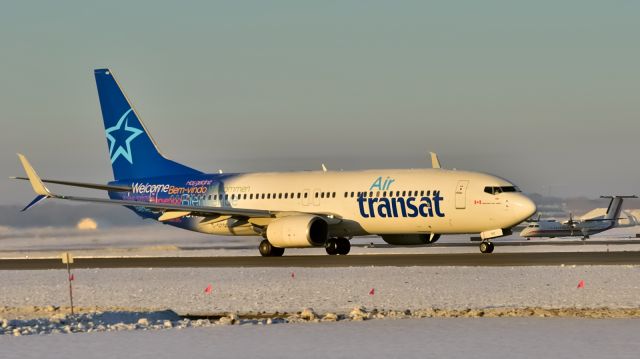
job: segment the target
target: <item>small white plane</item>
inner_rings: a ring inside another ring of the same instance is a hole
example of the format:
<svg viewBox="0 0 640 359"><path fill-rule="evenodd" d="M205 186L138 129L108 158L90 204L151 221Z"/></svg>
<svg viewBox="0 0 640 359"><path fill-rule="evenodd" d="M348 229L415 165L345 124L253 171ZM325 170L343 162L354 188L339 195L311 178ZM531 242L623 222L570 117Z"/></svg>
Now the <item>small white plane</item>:
<svg viewBox="0 0 640 359"><path fill-rule="evenodd" d="M537 220L533 221L521 231L520 235L525 238L542 237L552 238L559 237L582 237L586 240L591 235L599 233L613 228L616 224L619 218L623 203L625 198L638 198L635 196L601 196L601 198L611 198L610 202L606 212L604 215L593 217L583 217L579 219L573 219L572 213L568 220L559 222L555 220Z"/></svg>
<svg viewBox="0 0 640 359"><path fill-rule="evenodd" d="M106 184L97 184L41 179L23 154L18 156L28 177L18 178L29 180L37 196L24 210L48 198L125 206L144 218L150 218L175 227L211 234L239 236L259 236L263 238L258 247L262 256L281 256L286 248L324 247L329 255L348 254L352 237L374 234L393 245L417 245L433 243L443 234L480 234L482 240L480 247L481 253L491 253L494 247L490 239L510 234L511 228L530 217L536 210L535 204L512 183L502 178L483 173L442 169L434 153L432 169L381 169L357 171L329 171L324 165L322 171L247 173L217 173L207 174L168 159L162 155L109 69L97 69L95 75L114 180ZM55 194L45 187L43 182L106 191L110 198L79 197Z"/></svg>

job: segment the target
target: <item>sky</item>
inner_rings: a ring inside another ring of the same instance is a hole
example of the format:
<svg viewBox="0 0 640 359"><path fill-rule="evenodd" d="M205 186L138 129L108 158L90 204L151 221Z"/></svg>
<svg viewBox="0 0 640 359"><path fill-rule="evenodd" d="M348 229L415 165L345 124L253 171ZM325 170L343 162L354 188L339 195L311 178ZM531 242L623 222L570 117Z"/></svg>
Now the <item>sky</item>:
<svg viewBox="0 0 640 359"><path fill-rule="evenodd" d="M42 177L107 183L112 177L92 69L110 67L166 156L206 172L235 172L319 169L324 162L330 170L373 168L429 168L428 151L437 151L445 167L489 172L512 180L526 192L565 197L610 194L640 194L640 45L640 2L636 1L313 1L10 1L3 4L0 19L0 176L22 175L15 152L25 153ZM27 203L33 196L27 183L0 179L0 204Z"/></svg>

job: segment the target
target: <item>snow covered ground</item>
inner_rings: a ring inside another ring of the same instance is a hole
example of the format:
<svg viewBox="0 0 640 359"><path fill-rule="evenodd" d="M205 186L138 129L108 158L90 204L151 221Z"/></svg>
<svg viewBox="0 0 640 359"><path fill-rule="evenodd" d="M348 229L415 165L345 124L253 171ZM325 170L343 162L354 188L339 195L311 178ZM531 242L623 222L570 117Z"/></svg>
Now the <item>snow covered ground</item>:
<svg viewBox="0 0 640 359"><path fill-rule="evenodd" d="M1 357L8 359L89 357L94 358L163 358L172 357L193 358L197 357L236 358L418 358L637 358L640 347L637 334L640 329L640 319L590 319L518 318L446 319L436 318L332 323L276 325L248 325L151 331L120 332L18 337L0 337Z"/></svg>
<svg viewBox="0 0 640 359"><path fill-rule="evenodd" d="M546 266L542 267L363 267L341 268L205 268L85 269L75 270L74 297L76 305L83 306L144 308L150 310L171 309L181 314L235 312L294 312L306 307L322 312L332 311L347 312L357 305L373 308L398 310L436 308L449 308L453 309L502 307L591 308L597 307L640 308L640 266ZM0 278L0 306L27 306L68 305L67 275L65 270L44 270L40 271L2 271ZM209 284L213 288L209 295L203 291ZM584 288L576 288L581 279L585 284Z"/></svg>
<svg viewBox="0 0 640 359"><path fill-rule="evenodd" d="M640 309L640 266L607 266L472 267L251 268L74 269L74 301L85 313L81 328L70 322L69 331L86 331L88 322L105 326L101 332L13 337L13 328L0 335L0 358L11 358L88 356L95 357L165 357L169 356L262 357L487 357L636 357L639 347L636 334L640 328L640 319L534 318L540 316L590 312L596 317L627 316L638 317ZM159 226L146 226L84 232L72 229L31 229L25 232L0 227L0 257L58 257L60 252L69 250L76 256L176 256L257 255L257 238L242 238L206 236ZM9 327L41 327L25 333L66 331L48 321L32 321L37 317L65 318L56 307L68 305L68 286L66 270L35 270L31 271L0 271L0 320ZM264 325L266 320L244 320L240 326L222 326L194 320L189 324L167 308L181 315L221 315L237 312L247 317L278 313L286 318L310 306L319 314L330 312L344 316L357 306L389 312L436 313L435 317L524 315L519 318L460 318L386 319L351 322ZM634 237L639 228L613 230L586 241L561 239L524 241L514 236L496 240L496 252L593 251L640 250L638 241L613 244ZM429 247L388 247L379 238L367 237L354 240L353 254L400 253L478 253L477 244L470 244L468 236L450 236ZM287 250L287 254L325 254L323 249ZM611 241L611 244L590 244L589 241ZM209 284L212 289L210 294L204 293Z"/></svg>

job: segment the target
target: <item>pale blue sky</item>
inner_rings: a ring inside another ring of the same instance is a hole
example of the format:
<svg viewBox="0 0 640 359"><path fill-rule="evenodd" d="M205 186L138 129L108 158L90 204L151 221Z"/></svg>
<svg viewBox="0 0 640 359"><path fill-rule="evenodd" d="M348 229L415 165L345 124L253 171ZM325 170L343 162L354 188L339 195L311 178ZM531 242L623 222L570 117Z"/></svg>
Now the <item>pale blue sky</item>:
<svg viewBox="0 0 640 359"><path fill-rule="evenodd" d="M110 66L164 152L173 159L207 171L292 170L318 168L323 161L331 169L427 167L426 151L437 151L446 166L491 172L513 180L526 191L563 196L585 195L592 197L607 193L640 194L640 20L639 1L225 1L178 2L130 1L81 1L9 1L0 10L0 141L0 166L3 177L22 173L14 152L24 152L44 177L103 182L112 179L92 69ZM32 199L27 184L0 180L1 203L21 203Z"/></svg>

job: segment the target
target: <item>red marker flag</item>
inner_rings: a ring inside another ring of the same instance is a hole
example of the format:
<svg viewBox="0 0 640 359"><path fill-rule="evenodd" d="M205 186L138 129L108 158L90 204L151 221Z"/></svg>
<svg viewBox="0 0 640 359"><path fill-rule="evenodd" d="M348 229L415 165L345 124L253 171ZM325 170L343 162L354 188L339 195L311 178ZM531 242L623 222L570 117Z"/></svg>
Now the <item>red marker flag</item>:
<svg viewBox="0 0 640 359"><path fill-rule="evenodd" d="M374 294L375 296L375 289L373 288L371 288L370 292L369 290L369 295L373 296Z"/></svg>
<svg viewBox="0 0 640 359"><path fill-rule="evenodd" d="M584 288L585 285L584 280L580 280L577 286L577 288Z"/></svg>
<svg viewBox="0 0 640 359"><path fill-rule="evenodd" d="M69 279L71 281L73 281L75 279L74 274L70 274Z"/></svg>
<svg viewBox="0 0 640 359"><path fill-rule="evenodd" d="M212 285L210 284L205 288L204 293L209 294L212 292Z"/></svg>

